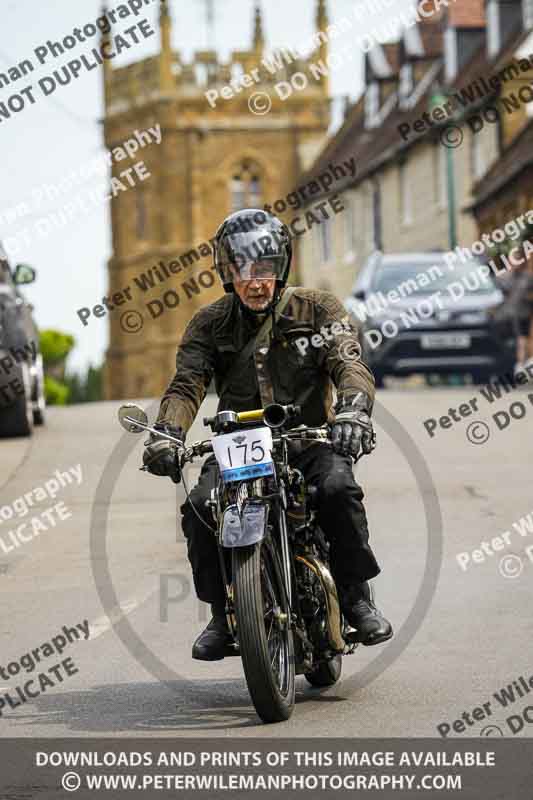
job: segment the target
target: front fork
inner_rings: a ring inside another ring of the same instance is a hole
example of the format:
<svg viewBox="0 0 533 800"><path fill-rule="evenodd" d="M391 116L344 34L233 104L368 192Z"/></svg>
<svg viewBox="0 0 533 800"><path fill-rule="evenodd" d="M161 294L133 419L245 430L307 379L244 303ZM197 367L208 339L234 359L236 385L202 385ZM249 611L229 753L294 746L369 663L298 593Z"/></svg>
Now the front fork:
<svg viewBox="0 0 533 800"><path fill-rule="evenodd" d="M289 615L292 611L293 604L292 601L292 585L291 574L292 576L291 562L286 516L286 506L287 508L285 488L282 482L280 489L280 500L278 517L278 521L280 540L282 555L282 562L283 578L288 605Z"/></svg>

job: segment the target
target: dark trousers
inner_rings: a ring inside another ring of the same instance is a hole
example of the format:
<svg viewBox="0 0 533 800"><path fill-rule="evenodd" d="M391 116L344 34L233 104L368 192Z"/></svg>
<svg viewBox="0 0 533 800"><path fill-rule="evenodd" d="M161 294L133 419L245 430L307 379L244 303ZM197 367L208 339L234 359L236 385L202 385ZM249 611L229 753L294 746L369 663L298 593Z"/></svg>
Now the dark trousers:
<svg viewBox="0 0 533 800"><path fill-rule="evenodd" d="M317 520L330 544L330 566L337 586L345 585L350 586L376 576L381 571L369 544L367 520L363 502L363 490L354 480L351 458L334 453L328 445L316 444L290 458L291 465L301 470L307 482L317 487ZM190 502L186 501L181 507L183 531L187 541L188 555L192 569L196 593L200 600L224 606L224 592L219 559L214 533L194 513ZM217 467L213 456L204 462L198 483L189 494L198 514L212 529L215 523L204 504L217 482Z"/></svg>

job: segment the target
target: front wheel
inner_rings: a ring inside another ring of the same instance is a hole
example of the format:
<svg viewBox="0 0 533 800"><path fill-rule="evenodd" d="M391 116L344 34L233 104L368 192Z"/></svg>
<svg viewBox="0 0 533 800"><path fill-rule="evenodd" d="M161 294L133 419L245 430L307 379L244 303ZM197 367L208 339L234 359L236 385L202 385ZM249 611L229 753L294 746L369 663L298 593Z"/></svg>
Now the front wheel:
<svg viewBox="0 0 533 800"><path fill-rule="evenodd" d="M286 601L279 561L274 547L270 539L265 539L251 547L235 548L233 552L233 579L238 640L247 684L255 708L262 721L267 723L284 721L290 717L294 706L295 690L294 645L290 621L290 610Z"/></svg>

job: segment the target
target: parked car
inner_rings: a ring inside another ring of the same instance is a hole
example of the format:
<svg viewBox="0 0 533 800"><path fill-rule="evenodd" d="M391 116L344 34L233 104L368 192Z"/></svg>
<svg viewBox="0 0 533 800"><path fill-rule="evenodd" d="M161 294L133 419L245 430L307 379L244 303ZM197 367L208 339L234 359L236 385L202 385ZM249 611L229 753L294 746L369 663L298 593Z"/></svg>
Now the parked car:
<svg viewBox="0 0 533 800"><path fill-rule="evenodd" d="M383 385L383 378L388 375L405 376L417 373L470 374L476 383L484 383L492 377L513 369L515 360L515 337L511 322L499 312L504 304L504 295L489 267L474 258L462 261L442 252L394 254L376 252L368 260L356 279L351 296L346 299L345 306L361 326L361 342L365 359L374 372L377 386Z"/></svg>
<svg viewBox="0 0 533 800"><path fill-rule="evenodd" d="M25 299L19 288L22 285L32 283L36 277L36 271L28 265L20 264L12 271L5 253L0 243L0 436L8 437L32 435L34 425L43 425L45 417L45 396L43 362L39 347L39 336L37 328L32 317L32 306Z"/></svg>

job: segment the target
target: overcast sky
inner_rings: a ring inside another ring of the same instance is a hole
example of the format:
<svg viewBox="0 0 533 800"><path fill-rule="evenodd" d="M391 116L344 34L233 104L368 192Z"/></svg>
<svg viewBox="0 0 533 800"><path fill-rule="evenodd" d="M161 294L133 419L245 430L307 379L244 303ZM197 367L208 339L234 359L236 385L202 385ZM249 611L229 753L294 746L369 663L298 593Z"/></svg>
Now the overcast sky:
<svg viewBox="0 0 533 800"><path fill-rule="evenodd" d="M61 86L49 99L35 91L37 102L0 124L0 145L2 156L2 196L0 200L0 239L9 241L13 261L26 261L38 269L38 282L24 291L35 307L35 317L40 328L53 327L75 335L77 346L68 363L75 368L103 360L108 336L106 320L94 320L88 328L81 327L75 309L97 303L107 289L106 263L110 253L110 225L106 206L95 207L91 214L78 214L69 224L35 235L37 221L54 213L72 198L66 191L56 197L48 187L57 185L65 176L104 152L100 120L103 112L100 69L84 73L68 86ZM30 57L35 63L34 48L51 40L62 39L74 29L95 21L101 12L101 2L94 0L73 3L68 0L3 0L0 48L0 73ZM267 46L299 46L314 30L316 0L262 0ZM224 59L232 49L244 49L250 46L254 0L214 0L216 15L215 46ZM173 16L173 45L187 60L194 50L207 46L206 0L168 0ZM360 61L354 61L331 71L332 94L357 96L361 90ZM65 57L52 61L8 87L0 88L0 103L66 62ZM375 15L367 14L365 27L358 27L331 43L332 52L345 48L351 37L376 29L384 17L378 0L373 0ZM355 4L363 4L363 0L328 0L331 21L352 15ZM118 65L156 53L159 41L154 37L131 49ZM73 49L72 58L89 51L96 42L92 40ZM394 14L412 5L412 0L394 0ZM142 13L156 26L157 4ZM9 221L7 211L24 202L19 217ZM126 19L118 29L129 27L132 19ZM121 2L109 0L109 8L116 8Z"/></svg>

